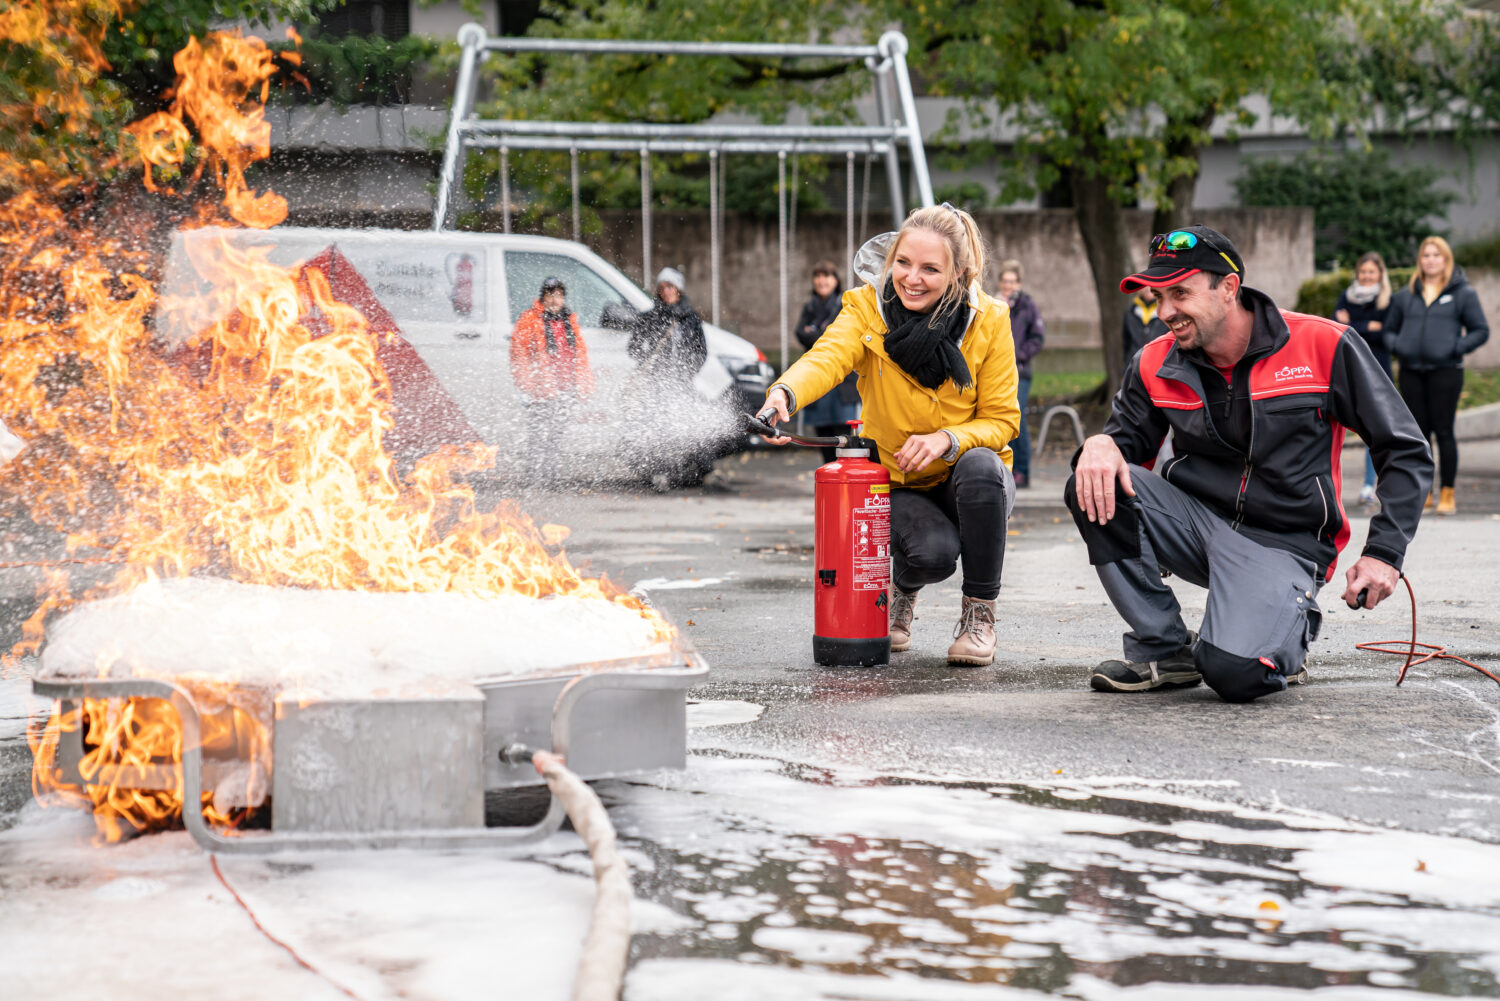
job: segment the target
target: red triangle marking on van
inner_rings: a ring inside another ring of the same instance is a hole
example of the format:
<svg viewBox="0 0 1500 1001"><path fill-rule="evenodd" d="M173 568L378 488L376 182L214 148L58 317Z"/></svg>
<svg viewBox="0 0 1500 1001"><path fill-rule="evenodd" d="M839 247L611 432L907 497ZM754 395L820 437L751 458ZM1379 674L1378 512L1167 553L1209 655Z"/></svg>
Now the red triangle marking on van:
<svg viewBox="0 0 1500 1001"><path fill-rule="evenodd" d="M483 441L446 389L406 338L392 315L387 311L353 264L332 245L303 265L304 269L315 268L325 274L334 297L362 313L372 334L377 335L377 356L391 382L395 424L385 444L392 455L423 456L446 444L464 444Z"/></svg>

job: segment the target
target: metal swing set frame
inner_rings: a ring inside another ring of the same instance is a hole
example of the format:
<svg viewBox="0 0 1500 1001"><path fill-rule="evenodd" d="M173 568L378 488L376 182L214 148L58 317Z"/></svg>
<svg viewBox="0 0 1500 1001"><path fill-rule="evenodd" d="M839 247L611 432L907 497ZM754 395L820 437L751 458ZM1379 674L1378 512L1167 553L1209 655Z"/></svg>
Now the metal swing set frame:
<svg viewBox="0 0 1500 1001"><path fill-rule="evenodd" d="M470 23L457 32L462 52L433 216L434 231L448 229L468 149L499 150L503 231L512 232L508 154L511 149L568 150L571 159L572 237L580 239L579 153L584 152L635 152L640 158L642 197L642 282L649 289L652 275L650 157L654 154L705 153L709 163L711 301L712 323L720 324L723 192L724 174L720 159L729 154L777 154L778 163L780 330L783 366L789 355L789 261L796 206L788 207L787 160L802 154L845 155L846 171L846 273L851 273L855 249L855 157L865 155L864 201L867 216L871 160L884 156L894 224L905 218L906 205L899 150L905 145L920 205L935 204L906 58L910 45L902 32L888 31L873 45L690 42L489 37L481 26ZM871 73L878 123L874 125L800 125L745 123L662 123L486 119L473 114L484 61L490 55L524 52L595 55L628 54L659 56L735 57L861 61Z"/></svg>

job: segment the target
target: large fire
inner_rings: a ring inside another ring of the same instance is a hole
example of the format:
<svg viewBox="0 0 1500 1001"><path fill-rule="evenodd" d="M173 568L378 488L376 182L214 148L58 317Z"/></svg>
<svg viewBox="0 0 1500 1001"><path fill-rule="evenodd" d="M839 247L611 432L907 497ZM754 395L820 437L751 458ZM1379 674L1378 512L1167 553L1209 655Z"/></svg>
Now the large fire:
<svg viewBox="0 0 1500 1001"><path fill-rule="evenodd" d="M403 475L384 447L394 421L390 387L363 314L336 299L322 270L274 267L261 252L221 247L211 265L236 308L185 344L169 348L153 337L151 314L189 305L157 301L146 248L130 241L132 204L108 208L75 194L64 204L36 186L0 205L0 417L27 447L0 475L0 489L23 504L37 523L63 532L74 558L119 564L107 585L74 596L65 573L53 568L22 643L7 661L38 650L50 612L135 586L151 577L208 574L248 583L309 588L591 597L637 608L666 638L671 628L633 599L578 573L517 508L480 509L463 475L490 466L494 455L483 445L445 446ZM222 192L222 207L198 205L194 221L273 226L287 214L284 200L249 189L244 169L269 153L263 101L276 64L259 39L217 33L178 52L171 107L128 128L124 154L144 168L144 184L163 199L190 188L205 170ZM89 700L74 714L55 714L33 733L35 790L90 804L106 839L166 824L181 814L180 794L155 788L164 769L180 785L181 737L174 711L158 699ZM248 786L230 805L261 802L271 745L246 692L193 692L205 704L204 752L228 749L254 766L240 779ZM56 756L62 735L84 732L83 785L63 783ZM244 814L221 806L209 818L230 825ZM0 178L24 176L24 165L4 163ZM112 214L124 222L108 228L95 221ZM197 152L196 172L184 178L187 161Z"/></svg>

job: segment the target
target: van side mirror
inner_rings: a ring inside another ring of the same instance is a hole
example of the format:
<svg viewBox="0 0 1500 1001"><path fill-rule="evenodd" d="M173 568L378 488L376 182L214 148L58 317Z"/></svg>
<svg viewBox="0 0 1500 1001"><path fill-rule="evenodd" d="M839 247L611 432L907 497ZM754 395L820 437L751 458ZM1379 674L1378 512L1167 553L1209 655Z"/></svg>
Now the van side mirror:
<svg viewBox="0 0 1500 1001"><path fill-rule="evenodd" d="M637 324L640 314L626 302L614 302L605 306L600 319L600 325L605 328L624 331L633 330Z"/></svg>

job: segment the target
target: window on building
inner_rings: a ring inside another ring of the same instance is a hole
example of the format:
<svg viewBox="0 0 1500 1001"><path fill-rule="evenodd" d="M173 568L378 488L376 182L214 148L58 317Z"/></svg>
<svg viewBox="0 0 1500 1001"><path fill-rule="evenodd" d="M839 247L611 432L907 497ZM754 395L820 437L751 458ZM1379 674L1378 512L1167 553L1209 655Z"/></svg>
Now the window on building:
<svg viewBox="0 0 1500 1001"><path fill-rule="evenodd" d="M540 15L541 0L497 0L498 34L502 36L523 36L530 26Z"/></svg>
<svg viewBox="0 0 1500 1001"><path fill-rule="evenodd" d="M394 42L410 35L410 0L350 0L338 8L320 13L318 21L321 35L325 37L362 36L378 36Z"/></svg>

